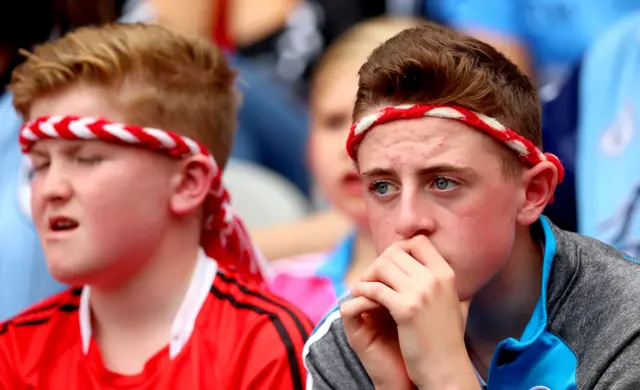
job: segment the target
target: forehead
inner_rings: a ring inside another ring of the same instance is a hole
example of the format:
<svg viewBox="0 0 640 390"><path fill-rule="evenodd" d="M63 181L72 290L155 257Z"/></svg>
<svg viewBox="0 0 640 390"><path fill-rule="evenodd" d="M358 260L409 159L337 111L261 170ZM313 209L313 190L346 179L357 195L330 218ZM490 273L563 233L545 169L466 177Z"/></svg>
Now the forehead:
<svg viewBox="0 0 640 390"><path fill-rule="evenodd" d="M499 160L496 150L496 141L486 134L463 123L449 119L430 117L416 119L398 120L377 126L371 129L360 143L357 154L359 167L364 170L376 167L381 164L391 165L400 164L427 164L431 162L441 164L456 164L472 167L483 162L479 160Z"/></svg>
<svg viewBox="0 0 640 390"><path fill-rule="evenodd" d="M361 62L356 61L348 61L337 64L329 65L320 71L318 75L312 92L313 96L313 100L312 108L316 111L325 112L329 111L351 110L357 94L358 86L358 70Z"/></svg>
<svg viewBox="0 0 640 390"><path fill-rule="evenodd" d="M31 120L42 116L59 115L66 115L92 117L100 117L105 118L113 122L126 122L122 110L118 109L112 91L96 85L87 85L79 84L40 97L34 101L30 108L27 120Z"/></svg>

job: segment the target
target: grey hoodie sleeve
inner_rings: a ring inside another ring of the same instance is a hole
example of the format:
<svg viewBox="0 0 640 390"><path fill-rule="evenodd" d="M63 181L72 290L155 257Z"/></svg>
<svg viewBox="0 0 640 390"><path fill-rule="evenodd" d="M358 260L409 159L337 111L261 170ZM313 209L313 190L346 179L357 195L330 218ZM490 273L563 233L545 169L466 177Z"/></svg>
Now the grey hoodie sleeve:
<svg viewBox="0 0 640 390"><path fill-rule="evenodd" d="M617 355L615 359L609 363L600 377L594 389L597 390L635 390L640 389L640 333L637 333L624 347Z"/></svg>
<svg viewBox="0 0 640 390"><path fill-rule="evenodd" d="M374 389L373 385L365 370L354 351L349 346L339 311L337 307L324 318L306 343L303 353L304 363L308 371L307 384L307 389L321 390L319 389L361 390Z"/></svg>

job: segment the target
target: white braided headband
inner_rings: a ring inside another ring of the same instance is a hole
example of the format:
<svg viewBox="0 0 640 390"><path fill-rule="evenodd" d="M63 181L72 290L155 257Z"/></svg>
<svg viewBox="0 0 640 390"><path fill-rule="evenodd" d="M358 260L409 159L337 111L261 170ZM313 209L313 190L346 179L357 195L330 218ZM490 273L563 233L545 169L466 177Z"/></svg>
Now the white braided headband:
<svg viewBox="0 0 640 390"><path fill-rule="evenodd" d="M210 152L201 144L194 140L176 133L153 128L146 128L114 123L98 118L66 116L51 116L38 118L25 124L20 131L19 142L23 153L27 153L37 141L54 138L72 140L97 140L141 147L154 151L162 152L174 157L182 157L201 154L208 157L214 172L214 176L205 209L209 212L202 235L201 244L209 256L215 257L219 264L227 269L236 270L247 280L263 283L263 277L266 267L266 262L252 240L240 217L231 208L229 196L222 182L222 173ZM219 249L226 251L227 255L219 253Z"/></svg>
<svg viewBox="0 0 640 390"><path fill-rule="evenodd" d="M528 140L505 126L495 119L479 113L474 112L463 107L454 105L437 105L417 104L383 108L375 113L364 117L352 125L347 141L347 151L351 159L356 160L357 156L357 149L364 136L375 126L396 120L429 117L438 117L456 120L482 131L498 141L504 143L507 147L516 152L523 163L532 166L544 161L549 161L557 167L558 173L558 183L562 182L564 175L564 169L560 160L554 155L550 153L544 153Z"/></svg>

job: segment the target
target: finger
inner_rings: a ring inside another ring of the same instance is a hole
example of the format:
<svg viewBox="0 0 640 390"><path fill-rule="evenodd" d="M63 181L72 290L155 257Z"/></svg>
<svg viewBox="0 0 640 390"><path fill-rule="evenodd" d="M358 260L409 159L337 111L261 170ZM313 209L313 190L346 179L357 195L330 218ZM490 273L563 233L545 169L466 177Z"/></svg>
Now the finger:
<svg viewBox="0 0 640 390"><path fill-rule="evenodd" d="M364 325L366 320L363 315L366 312L382 308L382 306L375 302L365 297L356 297L341 304L339 308L344 328L350 344L354 349L357 345L355 338L359 331L365 329Z"/></svg>
<svg viewBox="0 0 640 390"><path fill-rule="evenodd" d="M381 308L380 304L368 298L363 296L359 296L349 300L345 302L340 305L340 310L342 318L349 317L360 317L363 313Z"/></svg>
<svg viewBox="0 0 640 390"><path fill-rule="evenodd" d="M369 299L380 304L393 314L400 307L402 298L401 295L386 285L380 282L362 282L357 285L358 295Z"/></svg>
<svg viewBox="0 0 640 390"><path fill-rule="evenodd" d="M402 271L396 264L401 261L380 257L367 269L366 275L363 275L362 280L368 282L381 282L397 292L406 292L415 283L414 280L418 275L410 275ZM409 260L403 260L418 263L405 253L401 253ZM355 295L359 295L356 284L356 288L351 292Z"/></svg>
<svg viewBox="0 0 640 390"><path fill-rule="evenodd" d="M409 276L414 276L424 271L424 266L422 265L404 250L400 246L398 242L385 250L381 256L377 259L362 273L361 278L362 281L378 281L377 271L376 268L379 264L379 263L390 262L394 264L404 273Z"/></svg>
<svg viewBox="0 0 640 390"><path fill-rule="evenodd" d="M403 243L403 246L409 250L409 254L427 267L436 278L444 276L453 276L453 271L450 266L427 237L423 235L418 235Z"/></svg>
<svg viewBox="0 0 640 390"><path fill-rule="evenodd" d="M410 254L410 251L403 248L406 244L401 243L400 245L391 247L390 252L386 257L398 267L403 272L411 277L423 279L429 271L427 267L420 261Z"/></svg>

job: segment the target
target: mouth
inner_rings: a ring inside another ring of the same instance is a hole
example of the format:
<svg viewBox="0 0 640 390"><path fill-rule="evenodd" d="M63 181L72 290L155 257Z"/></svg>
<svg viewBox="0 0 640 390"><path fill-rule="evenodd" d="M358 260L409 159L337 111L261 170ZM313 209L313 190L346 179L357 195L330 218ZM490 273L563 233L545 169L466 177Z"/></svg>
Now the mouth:
<svg viewBox="0 0 640 390"><path fill-rule="evenodd" d="M75 220L67 217L61 216L58 216L49 218L49 229L54 232L66 232L71 231L77 228L80 224Z"/></svg>

